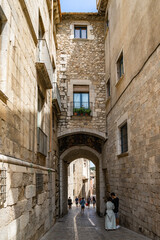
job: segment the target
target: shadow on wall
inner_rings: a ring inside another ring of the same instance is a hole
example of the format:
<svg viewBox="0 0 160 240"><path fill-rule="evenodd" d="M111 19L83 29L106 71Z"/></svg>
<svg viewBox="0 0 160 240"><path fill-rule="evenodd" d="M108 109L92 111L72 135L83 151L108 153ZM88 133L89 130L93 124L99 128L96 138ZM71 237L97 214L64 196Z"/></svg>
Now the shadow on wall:
<svg viewBox="0 0 160 240"><path fill-rule="evenodd" d="M9 240L13 239L18 240L32 239L37 240L41 237L52 227L55 222L56 217L55 198L55 172L48 168L47 167L53 166L53 159L49 157L48 153L49 143L49 138L47 141L47 157L43 166L37 165L37 136L35 128L38 114L30 112L23 112L23 121L15 110L11 115L10 109L5 107L8 111L4 112L0 117L1 129L2 132L1 137L0 172L0 217L1 221L0 226L0 239L4 239ZM2 182L2 170L4 167L6 171L6 177ZM4 192L6 187L6 194L2 203L2 186ZM49 122L50 114L45 114L44 118Z"/></svg>

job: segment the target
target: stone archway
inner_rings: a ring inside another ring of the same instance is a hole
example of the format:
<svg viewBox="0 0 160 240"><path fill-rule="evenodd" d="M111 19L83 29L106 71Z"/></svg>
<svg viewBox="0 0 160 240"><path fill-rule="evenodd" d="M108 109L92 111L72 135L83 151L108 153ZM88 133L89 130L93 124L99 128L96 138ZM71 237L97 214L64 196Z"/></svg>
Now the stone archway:
<svg viewBox="0 0 160 240"><path fill-rule="evenodd" d="M59 141L60 151L60 214L61 216L67 213L67 207L68 189L67 168L70 163L75 160L79 158L85 158L92 161L95 164L96 168L96 183L97 213L99 214L103 214L104 212L104 205L105 189L105 185L104 174L102 168L102 152L104 141L103 139L93 135L78 133L74 133L76 134L71 134L68 136L60 137Z"/></svg>

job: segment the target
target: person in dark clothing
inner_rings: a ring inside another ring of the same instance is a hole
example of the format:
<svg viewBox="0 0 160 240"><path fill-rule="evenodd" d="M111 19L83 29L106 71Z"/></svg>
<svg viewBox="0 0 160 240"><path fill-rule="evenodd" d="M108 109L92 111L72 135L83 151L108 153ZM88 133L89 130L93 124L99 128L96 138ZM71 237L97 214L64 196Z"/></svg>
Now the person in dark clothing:
<svg viewBox="0 0 160 240"><path fill-rule="evenodd" d="M72 200L69 196L68 200L68 204L70 210L72 206Z"/></svg>
<svg viewBox="0 0 160 240"><path fill-rule="evenodd" d="M119 207L119 198L117 197L116 196L114 192L111 193L112 201L113 202L115 207L114 210L115 215L116 219L116 228L117 228L121 227L119 225L119 213L118 215Z"/></svg>

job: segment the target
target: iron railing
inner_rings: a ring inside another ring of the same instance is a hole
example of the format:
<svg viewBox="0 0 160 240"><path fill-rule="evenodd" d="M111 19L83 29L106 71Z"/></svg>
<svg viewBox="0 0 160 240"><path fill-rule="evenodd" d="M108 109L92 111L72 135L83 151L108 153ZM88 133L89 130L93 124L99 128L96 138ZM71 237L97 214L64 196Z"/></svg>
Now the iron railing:
<svg viewBox="0 0 160 240"><path fill-rule="evenodd" d="M57 101L58 105L58 106L61 112L61 101L60 94L58 86L56 82L54 82L52 83L53 89L53 93L52 97L53 99L51 100L56 101Z"/></svg>
<svg viewBox="0 0 160 240"><path fill-rule="evenodd" d="M6 168L2 166L2 169L0 169L0 206L2 206L6 200Z"/></svg>
<svg viewBox="0 0 160 240"><path fill-rule="evenodd" d="M84 116L92 116L93 110L93 103L91 102L82 102L84 103L80 102L73 102L71 103L71 107L73 110L73 115Z"/></svg>
<svg viewBox="0 0 160 240"><path fill-rule="evenodd" d="M41 128L38 127L37 130L37 149L38 147L37 151L45 156L47 156L47 135L43 132Z"/></svg>

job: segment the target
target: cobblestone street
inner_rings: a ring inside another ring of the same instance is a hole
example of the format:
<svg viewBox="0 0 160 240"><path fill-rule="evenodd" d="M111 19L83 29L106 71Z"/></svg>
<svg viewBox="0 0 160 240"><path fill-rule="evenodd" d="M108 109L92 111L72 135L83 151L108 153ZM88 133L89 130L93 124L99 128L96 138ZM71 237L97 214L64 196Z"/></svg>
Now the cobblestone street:
<svg viewBox="0 0 160 240"><path fill-rule="evenodd" d="M65 216L57 221L57 222L54 226L41 240L95 240L149 240L149 238L148 238L122 227L114 231L106 231L104 228L104 218L97 216L95 209L91 208L90 209L86 208L84 214L80 214L80 207L78 208L74 207L67 213L69 214Z"/></svg>

